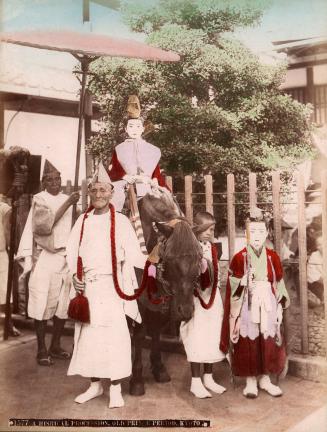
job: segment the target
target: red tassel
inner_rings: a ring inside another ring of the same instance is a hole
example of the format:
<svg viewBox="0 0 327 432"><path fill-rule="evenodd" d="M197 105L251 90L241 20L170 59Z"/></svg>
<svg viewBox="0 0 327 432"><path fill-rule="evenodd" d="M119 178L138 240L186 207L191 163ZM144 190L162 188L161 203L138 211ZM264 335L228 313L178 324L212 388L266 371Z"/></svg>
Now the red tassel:
<svg viewBox="0 0 327 432"><path fill-rule="evenodd" d="M84 296L83 293L78 293L75 298L71 300L69 306L68 310L68 314L69 318L73 319L73 320L82 322L83 323L89 323L90 321L90 314L89 305L87 297Z"/></svg>

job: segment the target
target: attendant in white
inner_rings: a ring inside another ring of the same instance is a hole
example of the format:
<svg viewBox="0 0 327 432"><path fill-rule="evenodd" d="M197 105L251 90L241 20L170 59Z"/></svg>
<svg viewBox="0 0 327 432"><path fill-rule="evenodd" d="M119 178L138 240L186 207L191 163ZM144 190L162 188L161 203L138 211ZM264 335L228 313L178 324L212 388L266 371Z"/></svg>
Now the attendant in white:
<svg viewBox="0 0 327 432"><path fill-rule="evenodd" d="M111 380L109 395L110 401L109 408L121 407L125 404L121 392L121 380L130 376L132 371L130 336L125 313L140 324L141 320L136 300L130 301L124 301L116 292L113 276L113 265L111 247L112 243L111 230L113 222L112 215L109 205L113 188L107 173L101 164L98 171L89 186L89 193L93 209L87 213L87 218L82 214L74 226L67 245L67 261L72 274L77 272L77 261L82 262L83 272L82 282L73 275L73 283L77 291L83 290L89 302L90 314L90 323L84 324L76 322L75 326L74 349L72 358L68 371L68 375L78 374L92 379L90 386L86 391L75 398L75 402L83 403L103 393L103 388L100 378L106 378ZM137 284L134 267L144 268L146 258L142 253L134 231L128 219L120 213L115 213L115 242L117 275L120 287L128 295L134 294Z"/></svg>
<svg viewBox="0 0 327 432"><path fill-rule="evenodd" d="M180 328L180 333L188 359L191 366L192 379L190 391L198 398L207 398L212 396L208 390L221 394L227 389L216 383L213 378L213 364L223 360L226 355L219 349L221 329L223 316L223 305L221 295L218 288L212 306L208 309L203 309L198 297L194 297L194 314L191 320L187 322L182 322ZM195 226L193 230L202 247L204 262L204 270L212 275L212 258L211 245L214 239L215 219L209 212L200 212L195 216L194 221ZM201 296L205 303L208 303L213 288L212 283L213 278L211 276L206 288L201 292ZM203 383L201 379L201 364L204 364L204 368Z"/></svg>
<svg viewBox="0 0 327 432"><path fill-rule="evenodd" d="M124 207L125 197L125 191L126 185L135 183L137 197L142 198L146 193L150 193L154 190L159 189L162 191L170 191L165 182L165 180L160 171L159 163L161 156L161 152L159 148L149 143L142 138L144 130L144 121L140 114L140 106L137 96L130 96L128 104L128 112L130 116L125 129L129 138L115 147L109 168L109 175L115 187L115 193L112 199L112 203L118 212Z"/></svg>
<svg viewBox="0 0 327 432"><path fill-rule="evenodd" d="M51 366L53 362L52 358L69 359L71 355L60 347L60 339L67 317L69 298L70 282L68 276L68 268L66 262L66 243L71 229L72 215L72 205L79 201L79 193L75 192L68 196L61 192L61 180L60 173L50 162L46 160L42 180L45 190L34 196L30 212L22 236L16 258L21 262L24 268L23 276L32 269L29 284L28 315L34 320L38 346L37 359L39 366ZM53 335L49 351L47 349L45 341L46 323L52 317L54 322Z"/></svg>

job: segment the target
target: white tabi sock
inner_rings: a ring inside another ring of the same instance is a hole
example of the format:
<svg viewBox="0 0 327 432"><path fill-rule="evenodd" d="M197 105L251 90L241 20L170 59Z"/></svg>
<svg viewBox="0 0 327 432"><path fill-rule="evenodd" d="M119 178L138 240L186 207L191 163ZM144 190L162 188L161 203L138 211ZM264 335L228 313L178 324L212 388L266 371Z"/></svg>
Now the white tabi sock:
<svg viewBox="0 0 327 432"><path fill-rule="evenodd" d="M192 377L191 386L190 391L198 398L202 398L200 399L206 398L210 398L213 396L207 390L204 386L202 382L200 377Z"/></svg>
<svg viewBox="0 0 327 432"><path fill-rule="evenodd" d="M258 395L257 378L252 376L253 377L246 377L246 386L243 391L243 395L248 398L256 398Z"/></svg>
<svg viewBox="0 0 327 432"><path fill-rule="evenodd" d="M74 401L77 403L81 404L86 402L94 398L102 395L103 393L103 389L101 381L97 381L91 382L90 387L83 393L77 396Z"/></svg>
<svg viewBox="0 0 327 432"><path fill-rule="evenodd" d="M280 387L277 386L271 383L270 377L267 375L262 375L259 380L259 388L262 389L266 391L271 395L275 397L281 396L283 393Z"/></svg>
<svg viewBox="0 0 327 432"><path fill-rule="evenodd" d="M109 394L109 408L116 408L123 407L125 403L121 393L121 385L120 383L115 385L113 384L110 385Z"/></svg>
<svg viewBox="0 0 327 432"><path fill-rule="evenodd" d="M221 394L226 391L226 388L220 385L214 381L212 373L205 373L203 376L203 382L206 388L216 393Z"/></svg>

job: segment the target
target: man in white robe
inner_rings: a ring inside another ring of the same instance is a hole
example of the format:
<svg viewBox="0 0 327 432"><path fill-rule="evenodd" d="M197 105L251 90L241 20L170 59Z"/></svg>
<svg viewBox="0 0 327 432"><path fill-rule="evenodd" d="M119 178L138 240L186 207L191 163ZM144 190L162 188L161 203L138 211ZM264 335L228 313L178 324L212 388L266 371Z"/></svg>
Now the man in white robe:
<svg viewBox="0 0 327 432"><path fill-rule="evenodd" d="M79 201L79 193L75 192L68 196L61 192L61 180L60 173L50 162L46 160L42 180L45 190L34 196L30 212L24 230L16 257L22 264L24 269L23 276L32 270L29 282L28 315L34 320L38 346L37 355L37 363L42 366L51 366L53 362L52 358L69 359L71 355L60 347L60 340L67 317L69 298L70 283L66 261L66 243L71 230L72 216L72 205ZM52 340L49 351L46 346L45 337L47 320L52 318L54 323Z"/></svg>
<svg viewBox="0 0 327 432"><path fill-rule="evenodd" d="M85 377L91 378L90 386L86 391L75 398L75 402L83 403L104 393L100 378L109 378L111 382L109 393L110 402L109 408L120 407L125 404L121 392L121 380L130 376L132 371L131 350L131 342L125 313L140 324L141 320L136 300L130 301L124 301L117 293L114 285L111 246L112 239L111 234L112 220L109 205L113 189L108 175L101 163L98 171L89 186L89 193L93 210L87 213L87 219L82 214L73 228L67 244L67 261L73 277L73 283L77 291L84 291L89 303L90 313L90 323L75 323L74 351L68 371L68 376L78 374ZM142 253L134 231L130 222L126 217L119 213L114 212L115 216L115 241L117 276L119 284L124 293L131 295L137 287L134 266L143 269L147 258ZM78 259L82 261L83 277L81 282L76 276Z"/></svg>

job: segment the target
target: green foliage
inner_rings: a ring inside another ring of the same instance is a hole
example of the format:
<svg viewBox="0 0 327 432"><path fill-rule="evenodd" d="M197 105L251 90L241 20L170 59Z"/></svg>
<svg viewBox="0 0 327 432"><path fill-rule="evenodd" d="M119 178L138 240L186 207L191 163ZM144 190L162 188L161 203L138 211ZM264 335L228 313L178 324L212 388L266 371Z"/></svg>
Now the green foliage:
<svg viewBox="0 0 327 432"><path fill-rule="evenodd" d="M184 26L188 29L199 29L204 30L210 37L223 32L232 31L238 26L249 26L257 23L261 15L263 8L269 4L269 1L260 0L152 0L144 1L124 0L122 9L124 13L126 22L135 32L144 32L148 34L158 31L164 25L168 23L176 24L180 26Z"/></svg>
<svg viewBox="0 0 327 432"><path fill-rule="evenodd" d="M137 94L147 118L155 125L155 130L145 138L162 149L161 165L173 177L193 173L212 173L216 179L215 188L225 190L226 174L234 173L240 181L240 187L244 189L244 179L250 170L261 174L277 168L288 168L312 154L308 138L307 121L311 107L302 105L280 92L279 87L287 70L285 64L274 67L261 64L256 56L238 41L221 33L232 31L238 26L250 26L258 21L263 7L268 2L229 0L161 0L145 2L124 1L123 11L125 19L133 30L147 32L149 44L179 52L183 59L176 63L143 62L138 60L116 59L101 59L94 64L95 77L90 87L104 114L104 121L100 133L94 136L88 145L88 150L96 157L109 158L115 144L123 139L124 125L123 120L129 94Z"/></svg>

